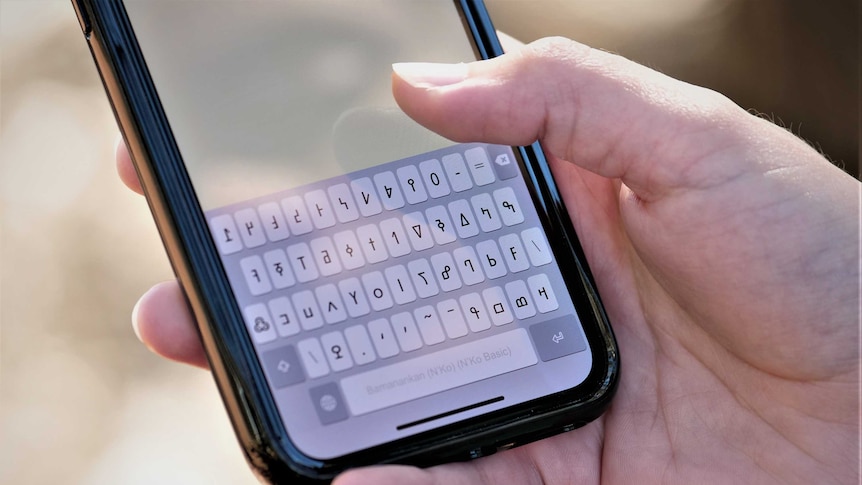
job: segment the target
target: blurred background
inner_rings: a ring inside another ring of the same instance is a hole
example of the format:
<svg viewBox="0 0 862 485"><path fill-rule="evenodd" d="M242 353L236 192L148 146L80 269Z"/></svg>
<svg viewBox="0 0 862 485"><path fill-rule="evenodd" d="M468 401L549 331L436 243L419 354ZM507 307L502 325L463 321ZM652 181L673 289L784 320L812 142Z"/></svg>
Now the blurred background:
<svg viewBox="0 0 862 485"><path fill-rule="evenodd" d="M89 484L141 483L229 484L256 482L247 470L209 374L160 360L136 341L128 317L138 296L155 282L173 277L145 202L122 187L114 172L113 147L118 130L69 0L0 0L0 484L82 483ZM741 106L764 115L804 138L854 176L859 177L859 2L855 0L486 0L498 28L526 41L549 35L564 35L602 49L613 51L678 78L723 92Z"/></svg>

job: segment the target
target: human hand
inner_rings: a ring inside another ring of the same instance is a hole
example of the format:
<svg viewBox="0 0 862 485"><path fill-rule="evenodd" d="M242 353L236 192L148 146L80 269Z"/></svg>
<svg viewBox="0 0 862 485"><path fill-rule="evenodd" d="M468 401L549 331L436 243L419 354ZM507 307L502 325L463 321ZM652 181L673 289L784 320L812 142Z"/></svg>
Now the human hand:
<svg viewBox="0 0 862 485"><path fill-rule="evenodd" d="M584 428L482 459L421 470L402 466L372 467L343 473L336 484L587 483L710 483L743 482L854 483L858 481L859 303L859 185L790 133L744 112L721 95L671 79L618 57L565 40L543 40L491 61L458 66L398 65L392 87L401 108L419 122L453 140L522 145L542 140L616 332L623 363L620 386L610 411ZM148 292L136 306L135 321L140 338L155 351L170 358L205 367L205 359L177 284L165 283ZM140 191L123 149L118 152L121 177Z"/></svg>

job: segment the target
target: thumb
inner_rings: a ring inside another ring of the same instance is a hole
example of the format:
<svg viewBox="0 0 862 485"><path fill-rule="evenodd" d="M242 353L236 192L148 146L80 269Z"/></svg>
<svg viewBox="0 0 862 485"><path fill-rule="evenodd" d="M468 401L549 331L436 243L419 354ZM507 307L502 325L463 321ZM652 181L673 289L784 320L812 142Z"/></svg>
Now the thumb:
<svg viewBox="0 0 862 485"><path fill-rule="evenodd" d="M732 132L716 135L716 126L733 127L740 123L720 123L721 119L746 118L746 114L724 97L714 92L678 81L620 57L565 39L556 38L540 40L494 59L464 64L401 63L393 65L393 93L400 107L418 122L452 140L461 142L476 141L513 145L527 145L537 140L555 157L567 160L608 178L619 178L640 197L647 199L665 190L685 183L685 165L727 145Z"/></svg>

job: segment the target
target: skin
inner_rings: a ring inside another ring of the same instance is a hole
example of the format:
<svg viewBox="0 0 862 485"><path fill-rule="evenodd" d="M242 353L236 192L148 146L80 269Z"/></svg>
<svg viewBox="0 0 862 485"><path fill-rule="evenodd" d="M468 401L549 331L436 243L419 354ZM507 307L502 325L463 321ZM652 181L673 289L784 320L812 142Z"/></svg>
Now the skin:
<svg viewBox="0 0 862 485"><path fill-rule="evenodd" d="M404 111L420 123L458 142L477 141L516 145L542 141L616 332L623 364L619 391L611 407L601 418L581 429L467 463L448 464L424 470L403 466L383 466L347 471L336 480L336 485L385 484L608 483L859 483L859 317L859 214L860 184L790 133L744 111L720 94L678 81L619 57L564 39L544 39L492 60L462 65L397 65L393 77L393 94ZM141 298L133 316L140 340L162 356L203 367L207 364L179 287L171 282L158 285ZM121 146L117 154L120 177L134 190L141 192L126 151Z"/></svg>

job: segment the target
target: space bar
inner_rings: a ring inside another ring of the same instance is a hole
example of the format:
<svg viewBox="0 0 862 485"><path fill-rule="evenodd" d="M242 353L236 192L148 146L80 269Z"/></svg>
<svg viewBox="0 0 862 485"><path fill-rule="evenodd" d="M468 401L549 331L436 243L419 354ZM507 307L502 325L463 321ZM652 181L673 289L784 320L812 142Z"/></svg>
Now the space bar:
<svg viewBox="0 0 862 485"><path fill-rule="evenodd" d="M342 390L352 415L360 415L526 367L537 363L537 357L525 328L521 328L496 335L345 378L341 382Z"/></svg>

